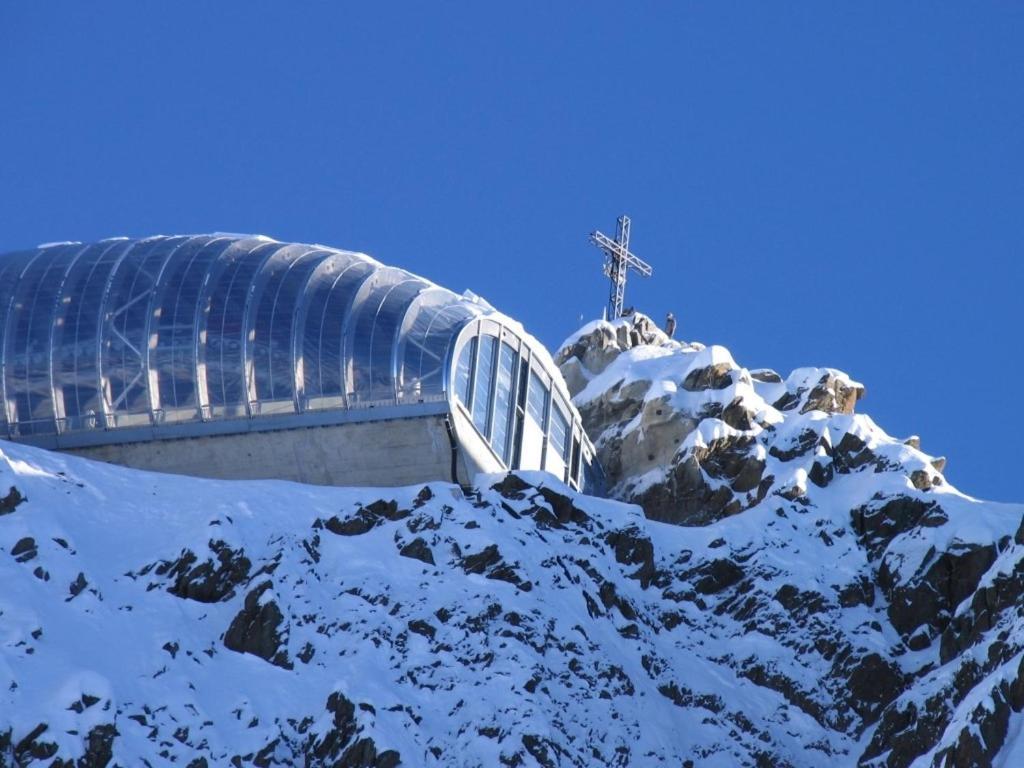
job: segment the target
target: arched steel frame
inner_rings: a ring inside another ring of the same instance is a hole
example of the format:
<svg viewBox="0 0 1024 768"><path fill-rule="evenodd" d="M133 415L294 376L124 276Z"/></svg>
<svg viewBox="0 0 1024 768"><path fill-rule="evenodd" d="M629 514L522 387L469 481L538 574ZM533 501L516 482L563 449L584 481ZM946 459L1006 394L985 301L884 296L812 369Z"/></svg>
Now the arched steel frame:
<svg viewBox="0 0 1024 768"><path fill-rule="evenodd" d="M121 429L145 428L145 435L159 437L162 429L179 424L444 401L448 390L450 350L466 322L493 310L404 271L385 266L365 255L318 246L280 243L259 236L201 235L49 245L0 258L0 435L59 447L117 441ZM106 438L84 435L106 431Z"/></svg>
<svg viewBox="0 0 1024 768"><path fill-rule="evenodd" d="M518 468L527 396L537 380L544 403L542 465L571 482L580 482L580 449L591 459L593 451L557 369L546 350L515 323L476 299L460 296L401 269L385 266L365 255L321 246L283 243L256 236L215 234L54 244L0 257L0 436L57 449L446 413L461 407L495 458L506 466ZM486 401L462 402L455 392L455 367L463 348L472 350L471 393L479 370ZM478 360L482 348L493 350L489 369ZM566 422L553 425L555 412Z"/></svg>

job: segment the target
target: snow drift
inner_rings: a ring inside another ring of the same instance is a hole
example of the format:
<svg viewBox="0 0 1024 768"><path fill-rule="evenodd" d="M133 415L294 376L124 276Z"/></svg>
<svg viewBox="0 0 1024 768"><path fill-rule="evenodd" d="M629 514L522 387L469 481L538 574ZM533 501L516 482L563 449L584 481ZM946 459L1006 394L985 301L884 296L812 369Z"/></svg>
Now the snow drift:
<svg viewBox="0 0 1024 768"><path fill-rule="evenodd" d="M607 465L612 492L636 505L581 496L541 473L479 477L473 490L440 483L404 489L337 489L273 482L221 482L143 473L0 443L0 766L50 765L313 766L617 766L1018 765L1024 758L1024 617L1024 506L984 503L961 494L942 479L940 461L853 412L864 388L838 370L805 368L787 377L740 368L724 348L672 343L641 317L615 324L591 324L567 342L558 358Z"/></svg>

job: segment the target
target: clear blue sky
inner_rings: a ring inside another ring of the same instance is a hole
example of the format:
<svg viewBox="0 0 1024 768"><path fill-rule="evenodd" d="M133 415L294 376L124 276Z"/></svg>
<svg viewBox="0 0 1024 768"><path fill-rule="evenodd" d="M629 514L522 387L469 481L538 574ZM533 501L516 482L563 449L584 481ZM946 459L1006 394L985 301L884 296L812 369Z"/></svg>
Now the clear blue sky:
<svg viewBox="0 0 1024 768"><path fill-rule="evenodd" d="M603 307L606 290L587 232L612 229L618 213L632 215L634 251L655 265L655 280L632 282L626 301L657 317L674 309L683 338L723 344L746 367L824 365L845 369L869 387L862 408L893 435L922 434L925 451L950 456L947 476L969 494L1021 502L1020 405L1024 369L1020 299L1024 272L1024 6L1018 3L469 3L80 2L0 2L0 251L56 240L222 230L360 249L457 290L470 287L554 345Z"/></svg>

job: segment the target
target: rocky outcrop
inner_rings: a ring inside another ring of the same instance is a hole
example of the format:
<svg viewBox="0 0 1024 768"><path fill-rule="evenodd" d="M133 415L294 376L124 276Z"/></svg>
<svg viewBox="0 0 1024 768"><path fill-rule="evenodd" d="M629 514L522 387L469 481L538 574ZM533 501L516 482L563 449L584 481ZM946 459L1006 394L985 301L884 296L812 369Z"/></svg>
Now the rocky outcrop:
<svg viewBox="0 0 1024 768"><path fill-rule="evenodd" d="M278 483L220 483L130 472L18 446L0 447L0 488L15 485L0 526L0 765L174 764L195 768L215 766L581 765L592 766L880 766L1010 764L1021 751L1024 720L1024 507L976 502L943 481L941 460L923 453L918 439L894 440L865 416L850 411L864 388L832 369L802 369L789 376L739 367L724 348L673 343L642 317L586 328L559 357L579 377L573 389L619 496L640 506L581 496L541 472L485 477L479 488L337 489Z"/></svg>
<svg viewBox="0 0 1024 768"><path fill-rule="evenodd" d="M1024 687L1018 668L1024 644L1016 608L1024 596L1024 526L1011 539L1004 516L994 507L970 502L944 481L945 458L923 454L919 437L896 440L854 410L866 389L842 372L828 368L801 368L784 377L771 370L745 371L721 348L677 343L654 334L628 332L633 322L649 328L647 319L633 318L589 325L562 347L557 360L573 371L572 392L617 498L639 504L649 518L682 526L707 526L713 531L744 530L744 517L762 529L763 542L746 551L723 533L702 554L686 553L684 569L654 579L666 582L665 598L735 622L730 648L743 648L740 638L751 632L803 656L814 655L816 672L809 681L799 671L732 650L724 653L738 676L776 692L823 727L856 736L873 727L859 763L875 766L905 766L927 754L935 765L990 765L1006 744ZM668 609L662 614L666 627L708 627L689 612ZM839 566L834 575L810 577L797 562L820 557ZM678 703L695 701L675 682L662 690ZM788 531L777 539L772 529Z"/></svg>
<svg viewBox="0 0 1024 768"><path fill-rule="evenodd" d="M379 751L373 739L362 735L362 728L358 722L356 705L339 692L332 692L327 700L326 709L331 717L331 728L319 737L311 737L305 748L307 765L326 768L330 766L351 766L355 768L396 768L402 764L400 753L394 750ZM363 704L361 708L365 711L373 709L371 705Z"/></svg>
<svg viewBox="0 0 1024 768"><path fill-rule="evenodd" d="M275 600L264 596L272 592L273 583L268 580L259 585L246 595L244 605L232 621L225 634L223 640L225 647L236 652L252 654L286 670L292 668L287 651L287 626L283 615Z"/></svg>
<svg viewBox="0 0 1024 768"><path fill-rule="evenodd" d="M165 577L170 583L168 590L172 595L205 603L221 602L234 596L236 588L248 581L252 564L242 551L237 552L222 541L209 541L209 549L216 558L216 563L211 557L200 563L196 554L187 549L174 561L164 561L153 569L156 575Z"/></svg>
<svg viewBox="0 0 1024 768"><path fill-rule="evenodd" d="M12 513L18 506L27 500L16 487L11 486L8 493L0 499L0 515L4 515Z"/></svg>

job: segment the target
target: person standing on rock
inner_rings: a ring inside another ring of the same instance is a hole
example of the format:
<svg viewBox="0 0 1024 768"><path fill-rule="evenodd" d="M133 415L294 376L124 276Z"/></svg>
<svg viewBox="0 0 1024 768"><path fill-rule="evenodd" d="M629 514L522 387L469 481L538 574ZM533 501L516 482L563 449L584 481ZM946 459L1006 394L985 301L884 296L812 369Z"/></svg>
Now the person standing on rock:
<svg viewBox="0 0 1024 768"><path fill-rule="evenodd" d="M670 311L666 315L665 330L666 334L670 339L673 338L676 328L676 320L674 314Z"/></svg>

